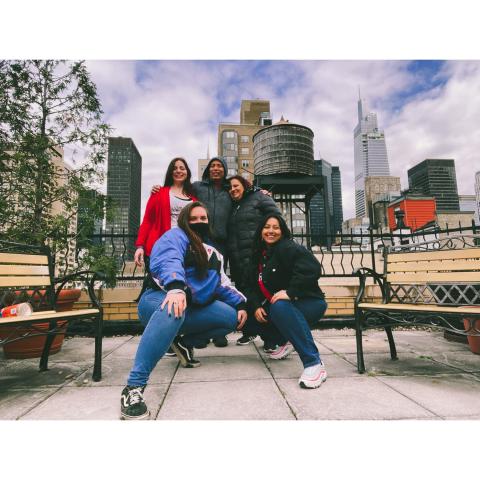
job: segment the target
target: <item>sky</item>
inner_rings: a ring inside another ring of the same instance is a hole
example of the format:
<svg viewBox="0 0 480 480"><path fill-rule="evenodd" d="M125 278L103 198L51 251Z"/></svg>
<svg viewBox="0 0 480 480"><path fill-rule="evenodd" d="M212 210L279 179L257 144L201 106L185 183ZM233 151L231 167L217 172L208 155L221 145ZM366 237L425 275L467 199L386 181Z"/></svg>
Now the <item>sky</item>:
<svg viewBox="0 0 480 480"><path fill-rule="evenodd" d="M142 213L152 185L163 183L166 166L175 155L186 158L196 180L198 158L217 155L217 127L220 122L239 122L240 103L244 99L268 99L270 103L273 122L278 121L281 116L293 123L305 125L313 130L315 159L322 158L341 168L344 219L354 217L353 144L353 130L357 123L357 102L360 94L364 102L364 112L372 111L377 114L379 128L384 130L391 174L400 177L402 189L408 187L407 169L427 158L454 158L459 194L474 194L474 172L480 170L480 61L402 60L291 60L199 60L107 61L93 60L86 62L98 89L106 120L113 128L113 136L132 137L142 157Z"/></svg>

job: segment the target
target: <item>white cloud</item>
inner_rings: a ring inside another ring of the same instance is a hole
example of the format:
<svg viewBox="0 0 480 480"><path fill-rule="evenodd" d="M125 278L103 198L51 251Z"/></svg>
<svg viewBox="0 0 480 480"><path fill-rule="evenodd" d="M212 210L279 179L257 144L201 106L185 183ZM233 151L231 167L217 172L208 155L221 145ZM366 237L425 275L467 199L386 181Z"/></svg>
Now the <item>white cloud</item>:
<svg viewBox="0 0 480 480"><path fill-rule="evenodd" d="M117 135L132 137L143 158L142 203L144 207L152 183L162 183L165 169L171 158L180 154L187 159L196 178L197 160L205 157L208 143L211 155L217 154L217 126L219 122L238 121L240 100L255 98L270 99L274 121L283 115L292 122L306 125L314 131L314 152L341 168L345 219L354 216L353 173L353 130L357 122L358 86L367 102L367 108L377 113L380 128L384 128L392 174L400 176L403 189L408 186L406 170L427 157L454 158L456 162L459 193L473 193L472 171L480 169L480 164L477 160L480 140L477 130L480 120L478 101L480 90L480 62L447 62L440 74L449 80L445 85L422 91L405 102L398 104L398 98L417 86L433 81L408 69L408 61L356 61L308 61L274 62L263 65L259 72L257 63L241 61L221 62L175 61L141 62L89 62L89 67L96 82L105 112Z"/></svg>

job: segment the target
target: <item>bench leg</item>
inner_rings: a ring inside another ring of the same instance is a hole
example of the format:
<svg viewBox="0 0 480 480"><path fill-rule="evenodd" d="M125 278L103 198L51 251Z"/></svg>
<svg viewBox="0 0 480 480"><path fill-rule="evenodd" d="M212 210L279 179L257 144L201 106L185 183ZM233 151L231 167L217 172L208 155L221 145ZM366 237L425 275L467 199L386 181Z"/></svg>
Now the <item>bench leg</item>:
<svg viewBox="0 0 480 480"><path fill-rule="evenodd" d="M365 368L363 352L362 332L361 325L361 315L359 311L355 311L355 319L356 339L357 361L357 369L360 374L365 372Z"/></svg>
<svg viewBox="0 0 480 480"><path fill-rule="evenodd" d="M55 333L50 333L46 335L45 344L41 355L39 367L39 371L48 371L48 362L50 350L56 335ZM56 321L51 321L49 325L50 332L56 328Z"/></svg>
<svg viewBox="0 0 480 480"><path fill-rule="evenodd" d="M398 360L398 358L395 344L391 327L385 327L385 329L387 336L389 344L391 356L392 361L393 360Z"/></svg>
<svg viewBox="0 0 480 480"><path fill-rule="evenodd" d="M100 381L102 376L101 369L102 371L102 350L103 328L103 313L100 313L100 315L95 321L95 327L94 325L95 333L95 355L93 372L92 376L92 380L96 382Z"/></svg>

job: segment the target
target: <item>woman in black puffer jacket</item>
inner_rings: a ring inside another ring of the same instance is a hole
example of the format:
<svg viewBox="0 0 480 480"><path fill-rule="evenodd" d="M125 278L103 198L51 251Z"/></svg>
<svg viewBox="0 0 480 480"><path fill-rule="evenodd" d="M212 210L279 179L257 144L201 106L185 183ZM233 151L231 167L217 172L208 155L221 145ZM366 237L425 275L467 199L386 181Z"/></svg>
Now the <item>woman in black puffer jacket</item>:
<svg viewBox="0 0 480 480"><path fill-rule="evenodd" d="M232 212L229 218L227 248L230 267L230 273L237 289L241 291L244 284L244 276L249 269L254 235L260 220L269 214L281 214L272 198L259 191L254 190L251 183L239 174L228 179L230 186L229 192L233 202ZM257 334L257 322L248 320L242 332L243 336L237 341L237 345L245 345L253 341Z"/></svg>

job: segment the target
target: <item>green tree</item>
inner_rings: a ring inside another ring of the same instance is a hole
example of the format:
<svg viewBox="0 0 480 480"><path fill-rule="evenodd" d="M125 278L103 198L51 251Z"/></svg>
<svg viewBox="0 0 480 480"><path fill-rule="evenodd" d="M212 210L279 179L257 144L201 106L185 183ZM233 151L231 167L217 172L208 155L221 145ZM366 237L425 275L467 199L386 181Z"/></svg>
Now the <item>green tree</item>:
<svg viewBox="0 0 480 480"><path fill-rule="evenodd" d="M49 243L58 263L63 263L64 271L71 269L66 256L58 255L69 250L73 240L80 240L80 244L86 248L89 244L84 237L88 234L88 229L80 229L75 233L78 200L86 192L97 188L102 182L110 128L103 120L103 114L95 85L83 61L43 60L0 61L0 235L6 239L23 243L40 244ZM95 263L106 263L97 244L91 251L82 253L76 260L83 260L76 268L88 266L95 267ZM93 222L96 217L101 218L107 206L105 195L97 194L89 212ZM72 151L72 165L65 165L62 160L62 154L65 147Z"/></svg>

